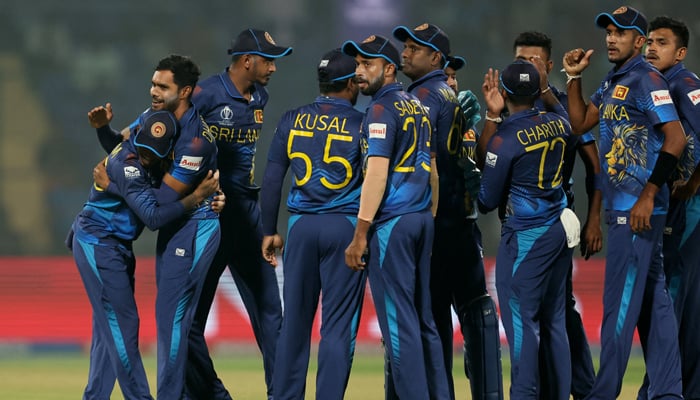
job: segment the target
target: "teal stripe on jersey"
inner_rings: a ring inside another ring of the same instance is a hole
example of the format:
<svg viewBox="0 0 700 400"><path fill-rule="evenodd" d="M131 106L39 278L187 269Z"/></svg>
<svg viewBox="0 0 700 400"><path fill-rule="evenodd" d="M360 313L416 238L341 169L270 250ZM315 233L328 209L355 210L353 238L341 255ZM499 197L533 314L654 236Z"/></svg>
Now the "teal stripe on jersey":
<svg viewBox="0 0 700 400"><path fill-rule="evenodd" d="M518 247L518 254L512 268L512 276L514 276L522 262L529 253L533 246L533 244L549 230L550 225L534 228L516 232Z"/></svg>
<svg viewBox="0 0 700 400"><path fill-rule="evenodd" d="M623 291L618 312L617 320L616 324L615 337L618 338L623 330L625 320L627 317L630 301L637 277L638 273L637 264L631 263L627 267L627 273ZM637 235L633 235L632 242L636 241Z"/></svg>

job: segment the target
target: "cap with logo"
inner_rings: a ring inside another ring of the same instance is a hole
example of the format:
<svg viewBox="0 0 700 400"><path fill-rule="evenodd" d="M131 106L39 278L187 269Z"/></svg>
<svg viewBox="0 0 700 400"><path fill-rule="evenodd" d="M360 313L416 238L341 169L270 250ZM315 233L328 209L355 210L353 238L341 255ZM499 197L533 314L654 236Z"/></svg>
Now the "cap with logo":
<svg viewBox="0 0 700 400"><path fill-rule="evenodd" d="M231 55L254 54L269 58L279 58L291 54L293 50L292 47L283 47L277 45L268 32L257 29L250 28L242 31L232 43L231 47L227 53Z"/></svg>
<svg viewBox="0 0 700 400"><path fill-rule="evenodd" d="M500 78L503 88L510 94L514 96L535 96L539 94L540 90L540 77L536 68L532 63L522 60L517 60L506 67L501 73Z"/></svg>
<svg viewBox="0 0 700 400"><path fill-rule="evenodd" d="M608 13L602 13L596 16L595 22L598 27L605 28L611 23L622 29L636 29L641 35L646 35L647 29L647 21L645 16L639 11L631 7L623 6L615 10L612 14Z"/></svg>
<svg viewBox="0 0 700 400"><path fill-rule="evenodd" d="M369 58L382 58L395 65L400 70L401 61L397 48L387 39L379 35L371 35L360 43L357 43L353 41L347 41L341 46L342 52L353 57L359 54Z"/></svg>
<svg viewBox="0 0 700 400"><path fill-rule="evenodd" d="M344 53L339 48L330 51L323 55L318 66L318 81L321 83L330 83L345 80L355 76L356 63L354 58Z"/></svg>
<svg viewBox="0 0 700 400"><path fill-rule="evenodd" d="M179 128L178 121L172 113L168 111L157 111L149 110L143 119L144 122L134 137L133 141L135 146L144 148L149 150L161 158L167 157L171 150L174 142L178 134Z"/></svg>
<svg viewBox="0 0 700 400"><path fill-rule="evenodd" d="M446 59L446 63L444 68L450 67L451 68L456 71L461 69L462 68L466 65L466 59L460 56L448 56Z"/></svg>
<svg viewBox="0 0 700 400"><path fill-rule="evenodd" d="M422 45L432 48L433 50L441 52L444 57L447 57L450 53L450 46L449 39L446 33L436 26L428 23L424 23L412 29L412 30L404 26L398 26L393 31L393 36L402 42L404 42L409 38Z"/></svg>

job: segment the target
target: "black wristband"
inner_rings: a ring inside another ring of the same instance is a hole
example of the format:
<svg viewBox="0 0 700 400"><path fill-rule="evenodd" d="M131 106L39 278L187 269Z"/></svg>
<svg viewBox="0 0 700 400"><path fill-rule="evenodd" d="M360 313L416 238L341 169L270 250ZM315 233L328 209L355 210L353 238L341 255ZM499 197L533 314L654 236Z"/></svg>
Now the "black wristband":
<svg viewBox="0 0 700 400"><path fill-rule="evenodd" d="M669 177L676 167L678 163L678 158L671 154L667 152L661 151L656 161L654 168L650 177L648 181L649 182L661 188L666 182Z"/></svg>

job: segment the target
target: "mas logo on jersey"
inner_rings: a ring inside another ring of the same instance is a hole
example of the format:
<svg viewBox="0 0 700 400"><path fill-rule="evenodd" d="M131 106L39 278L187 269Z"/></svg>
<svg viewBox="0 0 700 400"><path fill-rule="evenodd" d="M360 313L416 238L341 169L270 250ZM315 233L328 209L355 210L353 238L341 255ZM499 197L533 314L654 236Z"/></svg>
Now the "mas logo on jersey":
<svg viewBox="0 0 700 400"><path fill-rule="evenodd" d="M128 166L124 167L124 175L126 179L132 179L137 178L141 176L139 169L135 167L131 166Z"/></svg>
<svg viewBox="0 0 700 400"><path fill-rule="evenodd" d="M185 156L183 156L180 161L179 166L183 168L195 171L197 171L201 168L202 164L203 157Z"/></svg>
<svg viewBox="0 0 700 400"><path fill-rule="evenodd" d="M687 93L687 95L688 97L693 104L694 105L698 105L699 102L700 104L700 89L698 89Z"/></svg>
<svg viewBox="0 0 700 400"><path fill-rule="evenodd" d="M620 100L625 100L627 95L629 91L629 88L625 86L620 85L616 85L613 91L613 93L612 98Z"/></svg>
<svg viewBox="0 0 700 400"><path fill-rule="evenodd" d="M495 167L497 163L497 158L499 157L495 154L490 152L487 152L485 162L485 164L491 167Z"/></svg>
<svg viewBox="0 0 700 400"><path fill-rule="evenodd" d="M655 106L659 106L667 104L673 104L672 99L668 90L657 90L650 93L651 98Z"/></svg>
<svg viewBox="0 0 700 400"><path fill-rule="evenodd" d="M385 139L386 137L386 130L387 132L386 124L382 123L371 123L368 127L369 134L369 138L378 139Z"/></svg>
<svg viewBox="0 0 700 400"><path fill-rule="evenodd" d="M263 122L263 111L262 109L258 109L254 111L254 117L255 123L262 124Z"/></svg>

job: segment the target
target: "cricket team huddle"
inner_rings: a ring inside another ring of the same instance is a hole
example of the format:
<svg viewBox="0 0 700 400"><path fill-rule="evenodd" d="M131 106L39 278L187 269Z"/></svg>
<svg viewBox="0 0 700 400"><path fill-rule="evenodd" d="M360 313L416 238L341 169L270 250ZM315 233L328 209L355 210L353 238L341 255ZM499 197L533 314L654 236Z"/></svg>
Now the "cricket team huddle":
<svg viewBox="0 0 700 400"><path fill-rule="evenodd" d="M262 356L268 399L304 399L313 323L319 303L322 310L315 397L324 400L344 398L352 365L365 290L368 281L384 348L385 399L454 399L452 311L457 315L464 341L464 370L473 400L504 399L498 317L506 333L511 361L509 399L615 399L620 394L636 328L647 368L637 399L700 399L700 321L697 317L700 249L693 245L700 235L700 172L696 172L700 126L700 79L682 64L688 50L689 30L683 21L661 15L650 20L634 8L626 6L596 15L595 26L602 28L611 69L591 96L584 95L581 82L595 52L578 48L563 53L566 88L555 88L547 78L555 68L551 39L539 30L520 33L513 42L513 62L501 70L490 68L484 76L480 99L471 90L460 90L456 74L467 61L451 52L449 36L436 25L396 26L388 37L376 33L361 41L349 40L323 54L317 66L319 94L314 101L285 112L277 122L260 186L253 179L256 149L268 98L266 87L281 58L292 54L292 47L278 46L267 31L252 28L241 31L228 51L232 61L223 71L200 80L200 69L189 57L172 54L160 60L151 79L151 106L120 132L109 126L114 115L111 103L92 108L87 117L107 155L93 170L94 182L87 201L73 223L67 238L94 312L89 375L83 399L109 399L117 381L125 399L153 399L138 346L139 317L134 296L136 259L132 245L145 227L158 231L156 253L157 399L233 399L216 371L203 333L221 274L229 268L244 303ZM585 260L603 248L602 223L608 225L600 361L597 373L573 294L572 257L577 246ZM495 266L498 307L487 291L478 215L496 211L502 225ZM588 205L582 225L575 212L572 174L577 156L584 164ZM285 201L289 215L284 236L276 231L286 175L292 179ZM281 259L284 279L281 299L275 269ZM364 113L355 108L360 94L370 97ZM412 82L405 87L399 82L401 73Z"/></svg>

